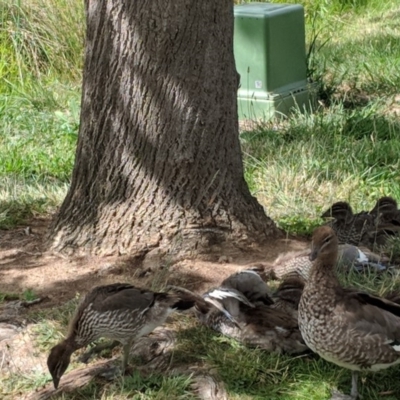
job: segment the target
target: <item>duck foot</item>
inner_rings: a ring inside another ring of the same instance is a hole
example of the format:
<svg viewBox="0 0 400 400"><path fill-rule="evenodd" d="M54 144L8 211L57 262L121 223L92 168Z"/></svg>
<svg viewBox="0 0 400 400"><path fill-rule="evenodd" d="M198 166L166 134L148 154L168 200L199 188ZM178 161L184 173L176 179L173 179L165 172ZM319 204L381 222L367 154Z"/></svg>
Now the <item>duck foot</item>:
<svg viewBox="0 0 400 400"><path fill-rule="evenodd" d="M122 369L121 366L112 366L100 374L98 375L101 377L109 381L113 380L116 378L121 377L122 373Z"/></svg>
<svg viewBox="0 0 400 400"><path fill-rule="evenodd" d="M115 379L115 378L119 378L125 376L132 375L134 370L131 366L127 366L124 371L120 364L119 365L112 366L105 371L99 374L99 376L109 381L111 381Z"/></svg>
<svg viewBox="0 0 400 400"><path fill-rule="evenodd" d="M332 393L332 398L331 396L330 400L355 400L358 398L353 396L344 394L336 390L333 390Z"/></svg>
<svg viewBox="0 0 400 400"><path fill-rule="evenodd" d="M100 353L104 350L111 350L120 344L118 341L114 341L111 343L102 343L98 344L92 348L81 355L78 359L78 361L87 364L92 357L96 354Z"/></svg>

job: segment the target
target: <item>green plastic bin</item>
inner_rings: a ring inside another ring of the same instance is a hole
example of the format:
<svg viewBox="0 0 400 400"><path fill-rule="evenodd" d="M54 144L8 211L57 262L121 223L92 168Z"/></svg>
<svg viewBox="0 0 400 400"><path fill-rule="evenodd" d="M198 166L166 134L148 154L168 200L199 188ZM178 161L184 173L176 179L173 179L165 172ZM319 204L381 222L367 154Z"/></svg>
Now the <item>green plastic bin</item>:
<svg viewBox="0 0 400 400"><path fill-rule="evenodd" d="M295 107L301 110L312 109L315 102L315 90L313 86L308 84L306 74L306 63L304 9L301 5L291 4L250 3L234 6L234 52L237 71L240 75L240 87L238 91L238 107L239 119L269 119L278 115L286 115Z"/></svg>

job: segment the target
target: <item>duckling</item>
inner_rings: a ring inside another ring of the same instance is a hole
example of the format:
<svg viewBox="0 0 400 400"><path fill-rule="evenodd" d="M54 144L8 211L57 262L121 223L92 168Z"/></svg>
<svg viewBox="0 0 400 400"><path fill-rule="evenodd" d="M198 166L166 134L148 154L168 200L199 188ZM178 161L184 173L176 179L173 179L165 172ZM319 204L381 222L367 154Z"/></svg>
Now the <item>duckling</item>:
<svg viewBox="0 0 400 400"><path fill-rule="evenodd" d="M346 202L341 201L335 203L327 210L322 214L321 218L327 218L329 217L334 218L326 224L334 230L338 238L339 244L351 244L357 246L361 244L370 245L370 240L368 233L375 230L375 218L367 212L363 211L359 213L354 214L350 204Z"/></svg>
<svg viewBox="0 0 400 400"><path fill-rule="evenodd" d="M351 395L353 399L358 397L357 383L358 371L376 371L400 363L400 305L379 297L370 295L353 289L347 290L340 285L336 275L335 266L338 255L338 239L333 229L327 226L323 226L316 229L313 234L310 258L313 262L309 278L305 285L300 301L298 313L300 330L305 341L312 351L318 354L323 358L338 365L352 370L352 382Z"/></svg>
<svg viewBox="0 0 400 400"><path fill-rule="evenodd" d="M378 225L392 224L396 227L400 227L400 210L398 210L398 206L397 201L393 198L388 196L384 196L379 199L378 200L373 208L369 213L371 215L376 219Z"/></svg>
<svg viewBox="0 0 400 400"><path fill-rule="evenodd" d="M370 248L377 248L382 251L386 251L385 247L393 236L399 235L400 231L400 211L398 208L397 201L391 197L386 196L379 199L374 207L369 213L375 220L376 225L376 229L369 234L369 239L371 244Z"/></svg>
<svg viewBox="0 0 400 400"><path fill-rule="evenodd" d="M296 353L301 353L307 350L298 328L297 319L282 310L273 307L273 301L267 293L266 285L255 272L243 271L227 278L220 287L211 290L203 295L204 299L210 303L208 307L204 307L204 303L195 307L198 318L204 324L221 333L251 346L259 347L269 351ZM251 280L253 284L253 292L248 284ZM246 296L236 288L240 288L246 292ZM238 293L242 294L246 299L245 301ZM249 304L249 298L254 300Z"/></svg>
<svg viewBox="0 0 400 400"><path fill-rule="evenodd" d="M344 201L340 201L332 204L332 206L325 211L322 215L321 218L326 218L330 217L334 219L343 223L347 223L351 222L354 216L353 211L349 203Z"/></svg>

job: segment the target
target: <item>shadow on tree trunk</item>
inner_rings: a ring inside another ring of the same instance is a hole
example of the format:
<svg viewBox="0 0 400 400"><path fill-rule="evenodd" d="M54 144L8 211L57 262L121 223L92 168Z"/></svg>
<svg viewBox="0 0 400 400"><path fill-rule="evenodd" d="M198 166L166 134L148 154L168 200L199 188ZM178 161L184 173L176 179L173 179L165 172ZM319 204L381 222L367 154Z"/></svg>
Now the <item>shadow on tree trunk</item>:
<svg viewBox="0 0 400 400"><path fill-rule="evenodd" d="M162 7L154 0L140 3L110 0L102 2L86 2L87 30L81 118L75 165L69 192L54 220L48 236L50 247L57 251L75 252L80 251L98 254L144 254L157 247L165 253L194 256L220 250L224 245L245 247L279 236L279 231L250 192L244 178L238 128L236 96L238 81L233 55L233 5L229 0L213 3L178 0L164 2Z"/></svg>

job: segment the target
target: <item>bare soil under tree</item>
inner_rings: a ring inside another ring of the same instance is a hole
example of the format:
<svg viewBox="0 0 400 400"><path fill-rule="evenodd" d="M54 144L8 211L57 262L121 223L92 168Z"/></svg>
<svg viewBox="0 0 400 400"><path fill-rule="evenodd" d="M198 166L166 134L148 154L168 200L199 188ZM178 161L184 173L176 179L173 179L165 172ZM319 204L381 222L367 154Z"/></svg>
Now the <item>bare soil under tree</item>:
<svg viewBox="0 0 400 400"><path fill-rule="evenodd" d="M272 240L261 247L257 246L246 251L233 249L196 258L184 259L174 263L168 258L157 252L151 252L145 257L88 256L78 257L69 257L46 251L44 240L50 222L49 218L31 220L30 224L8 231L0 231L0 293L20 293L30 288L38 297L49 296L48 301L43 303L41 307L52 306L66 302L78 294L83 294L96 285L121 281L159 289L168 284L180 285L199 292L205 291L210 287L217 285L229 274L258 263L272 263L279 253L303 249L308 245L304 240L288 239Z"/></svg>
<svg viewBox="0 0 400 400"><path fill-rule="evenodd" d="M269 265L280 253L303 249L308 246L306 240L284 239L273 240L262 247L255 247L246 251L235 249L195 259L182 259L175 263L155 251L141 258L93 256L77 257L68 257L46 251L45 238L50 222L50 218L39 218L33 220L28 224L9 231L0 231L0 293L20 295L29 289L43 301L26 309L12 310L12 314L7 316L7 300L0 305L0 334L2 326L23 324L23 330L8 341L3 339L0 351L3 355L3 368L10 368L16 373L22 375L29 374L33 371L47 372L46 361L47 353L37 349L36 342L35 324L31 325L32 321L30 315L42 311L46 312L84 294L97 285L119 282L126 282L160 291L167 284L179 285L201 293L218 284L230 274L247 267L259 264ZM152 364L145 364L142 368L160 369L172 367L160 365L164 362L170 363L161 353L156 358L153 353L143 354L143 348L151 349L174 345L173 330L161 328L154 336L149 338L145 337L133 354L149 359ZM88 365L75 369L65 376L62 390L73 391L78 387L84 386L95 376L105 371L116 363L117 354L112 360L100 359ZM18 398L33 400L49 399L53 392L53 386L49 383L41 389ZM211 376L203 376L200 369L194 379L195 384L199 378L199 386L205 388L203 378L212 385L216 384ZM7 360L12 360L12 364L7 364ZM157 347L152 343L157 341Z"/></svg>

